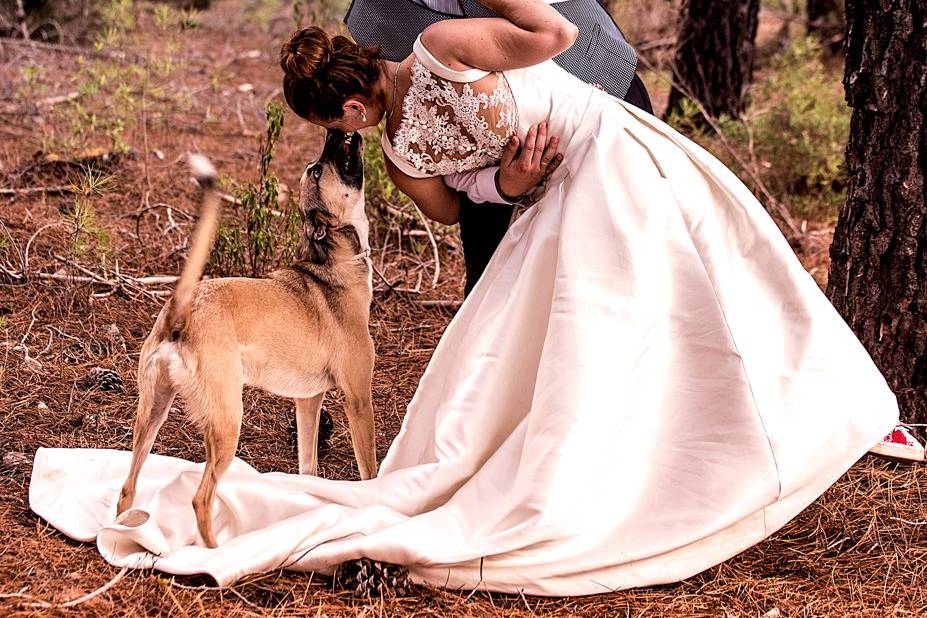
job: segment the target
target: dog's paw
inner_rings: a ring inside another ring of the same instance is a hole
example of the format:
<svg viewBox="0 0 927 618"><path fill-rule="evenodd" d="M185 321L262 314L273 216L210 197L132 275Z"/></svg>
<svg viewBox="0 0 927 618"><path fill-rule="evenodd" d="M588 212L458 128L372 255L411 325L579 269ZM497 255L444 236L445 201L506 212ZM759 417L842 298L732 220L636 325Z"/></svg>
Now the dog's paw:
<svg viewBox="0 0 927 618"><path fill-rule="evenodd" d="M336 585L352 591L355 596L365 598L371 598L389 596L406 596L412 593L412 584L408 577L406 569L398 565L381 562L364 558L357 560L343 563L337 567L334 578Z"/></svg>

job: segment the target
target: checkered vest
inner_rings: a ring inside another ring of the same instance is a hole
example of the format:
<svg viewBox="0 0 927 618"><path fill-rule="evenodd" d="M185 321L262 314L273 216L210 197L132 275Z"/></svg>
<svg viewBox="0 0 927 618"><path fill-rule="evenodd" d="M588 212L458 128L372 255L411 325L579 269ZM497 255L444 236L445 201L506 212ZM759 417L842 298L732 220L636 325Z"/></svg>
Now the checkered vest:
<svg viewBox="0 0 927 618"><path fill-rule="evenodd" d="M556 63L585 82L599 84L612 95L622 98L626 95L635 74L637 59L635 52L606 11L594 0L565 0L551 5L578 27L579 35L574 45L554 59ZM429 9L410 0L353 0L344 21L356 42L362 45L380 45L384 59L397 61L411 54L415 38L428 26L439 21L459 17ZM476 0L460 0L459 4L466 17L496 16Z"/></svg>

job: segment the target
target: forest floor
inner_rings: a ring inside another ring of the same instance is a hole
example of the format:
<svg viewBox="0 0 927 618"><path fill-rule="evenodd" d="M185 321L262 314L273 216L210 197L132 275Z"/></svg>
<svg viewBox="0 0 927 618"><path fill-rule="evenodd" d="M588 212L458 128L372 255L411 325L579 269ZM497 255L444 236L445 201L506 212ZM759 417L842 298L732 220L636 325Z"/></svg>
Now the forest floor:
<svg viewBox="0 0 927 618"><path fill-rule="evenodd" d="M196 150L211 156L229 188L255 177L266 102L281 99L276 51L293 24L289 13L273 2L225 0L200 15L183 18L144 2L119 45L81 54L64 46L36 46L0 41L0 90L0 286L0 615L345 615L824 616L898 616L927 614L925 479L920 470L865 457L809 508L772 537L741 554L684 582L581 598L552 599L417 587L410 594L360 599L323 577L281 571L246 579L227 589L216 589L207 578L171 577L152 571L130 571L109 589L71 608L47 607L72 601L112 580L119 571L102 561L94 545L71 541L29 511L28 490L32 458L38 447L94 447L130 449L135 400L134 372L139 349L171 285L142 283L140 277L177 274L197 207L197 192L186 173L185 153ZM378 352L373 398L378 417L378 453L381 459L396 432L421 374L462 293L462 256L454 228L428 228L407 210L407 216L373 218L374 260L380 272L370 321ZM259 470L297 472L291 402L248 391L239 456ZM307 162L317 155L320 133L288 112L272 169L291 188ZM327 478L356 479L356 470L338 395L327 403L336 424L319 473ZM173 413L161 431L153 451L193 460L204 457L199 437L180 413ZM800 258L822 284L831 232L826 222L808 222L810 250ZM94 366L114 370L126 382L124 391L103 391L88 384L85 377ZM240 213L227 204L226 217L233 221ZM658 109L666 93L654 92Z"/></svg>

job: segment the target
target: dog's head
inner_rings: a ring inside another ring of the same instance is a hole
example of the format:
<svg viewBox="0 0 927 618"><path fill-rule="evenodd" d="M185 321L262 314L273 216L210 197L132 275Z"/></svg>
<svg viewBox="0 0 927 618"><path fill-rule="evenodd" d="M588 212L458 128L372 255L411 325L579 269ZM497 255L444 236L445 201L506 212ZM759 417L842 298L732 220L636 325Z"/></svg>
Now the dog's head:
<svg viewBox="0 0 927 618"><path fill-rule="evenodd" d="M358 133L346 134L339 130L329 129L320 159L308 165L300 180L300 207L305 223L303 242L312 261L324 262L334 246L335 238L329 238L329 233L353 235L357 254L368 249L369 224L364 209L363 140Z"/></svg>

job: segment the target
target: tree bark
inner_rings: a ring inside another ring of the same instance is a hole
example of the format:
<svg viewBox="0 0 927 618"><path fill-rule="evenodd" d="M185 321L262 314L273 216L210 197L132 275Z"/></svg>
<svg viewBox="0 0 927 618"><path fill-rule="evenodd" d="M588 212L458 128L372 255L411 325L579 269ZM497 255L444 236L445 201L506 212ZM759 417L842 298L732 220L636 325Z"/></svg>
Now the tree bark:
<svg viewBox="0 0 927 618"><path fill-rule="evenodd" d="M759 0L686 0L681 11L679 33L674 64L674 84L670 94L666 117L678 109L683 98L694 98L701 103L710 116L717 117L722 114L738 116L743 112L745 95L752 76L755 39L758 23Z"/></svg>
<svg viewBox="0 0 927 618"><path fill-rule="evenodd" d="M847 0L846 64L844 82L847 102L853 110L846 159L849 180L847 201L839 217L831 250L828 296L863 343L897 395L904 421L927 423L927 185L925 181L927 155L927 0Z"/></svg>

